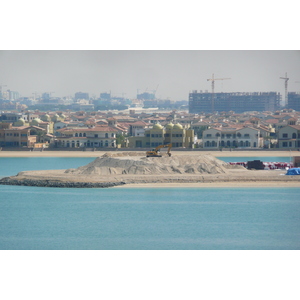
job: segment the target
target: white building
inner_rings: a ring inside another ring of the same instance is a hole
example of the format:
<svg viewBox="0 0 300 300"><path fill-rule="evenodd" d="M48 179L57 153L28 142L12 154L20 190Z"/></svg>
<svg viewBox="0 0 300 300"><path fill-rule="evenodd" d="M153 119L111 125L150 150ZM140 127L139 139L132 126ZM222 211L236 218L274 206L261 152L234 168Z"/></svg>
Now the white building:
<svg viewBox="0 0 300 300"><path fill-rule="evenodd" d="M258 148L262 147L263 140L260 136L260 130L251 127L235 128L230 128L227 127L223 128L214 128L208 129L203 132L203 147L212 149L213 148L221 148L225 147L230 148Z"/></svg>
<svg viewBox="0 0 300 300"><path fill-rule="evenodd" d="M120 131L118 129L111 126L96 126L92 128L71 128L67 127L56 130L61 134L56 139L55 146L59 148L86 148L84 147L91 148L89 147L96 148L117 148L116 138L116 134Z"/></svg>

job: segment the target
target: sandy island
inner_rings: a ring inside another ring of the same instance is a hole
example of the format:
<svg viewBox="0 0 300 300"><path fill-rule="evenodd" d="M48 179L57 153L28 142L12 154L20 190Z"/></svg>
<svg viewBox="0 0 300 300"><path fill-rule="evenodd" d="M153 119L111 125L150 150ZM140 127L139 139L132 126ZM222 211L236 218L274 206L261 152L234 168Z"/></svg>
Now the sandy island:
<svg viewBox="0 0 300 300"><path fill-rule="evenodd" d="M77 151L45 151L41 152L19 151L0 151L0 157L95 157L95 161L87 165L76 169L62 170L25 171L13 176L9 177L10 180L16 180L19 182L47 182L63 184L67 183L95 184L104 183L102 184L111 183L116 184L115 188L141 188L146 187L150 188L165 187L195 187L199 188L218 187L300 187L300 176L286 176L286 170L248 170L242 167L233 168L215 157L266 157L270 156L279 157L288 157L299 156L299 151L177 151L172 151L172 158L145 158L145 151L137 151L133 152L123 151L115 151L107 152L97 151L93 152ZM96 187L94 186L84 186L87 187ZM106 158L102 158L103 154Z"/></svg>

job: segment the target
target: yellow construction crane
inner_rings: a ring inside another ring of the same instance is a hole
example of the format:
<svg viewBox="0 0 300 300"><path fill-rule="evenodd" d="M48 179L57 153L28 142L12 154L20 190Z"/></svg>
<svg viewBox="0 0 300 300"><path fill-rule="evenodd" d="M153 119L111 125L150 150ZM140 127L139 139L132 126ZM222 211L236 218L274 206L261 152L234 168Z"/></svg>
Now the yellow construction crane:
<svg viewBox="0 0 300 300"><path fill-rule="evenodd" d="M206 80L208 81L212 81L212 113L214 113L214 86L215 80L227 80L232 78L214 78L214 74L212 74L212 78Z"/></svg>
<svg viewBox="0 0 300 300"><path fill-rule="evenodd" d="M285 101L284 105L286 105L288 102L288 82L289 78L287 77L287 73L285 73L285 77L280 77L280 79L284 79L285 81Z"/></svg>

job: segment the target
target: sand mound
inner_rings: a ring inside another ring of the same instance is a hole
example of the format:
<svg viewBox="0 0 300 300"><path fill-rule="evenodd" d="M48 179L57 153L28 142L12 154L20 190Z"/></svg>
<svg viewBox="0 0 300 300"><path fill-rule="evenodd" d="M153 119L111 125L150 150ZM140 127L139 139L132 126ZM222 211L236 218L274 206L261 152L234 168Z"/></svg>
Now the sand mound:
<svg viewBox="0 0 300 300"><path fill-rule="evenodd" d="M108 152L102 155L101 157L118 157L135 156L141 156L145 153L141 154L141 152L127 151L123 151L125 152Z"/></svg>
<svg viewBox="0 0 300 300"><path fill-rule="evenodd" d="M183 156L161 157L140 157L133 155L129 158L129 154L124 156L120 154L119 156L105 154L101 157L97 158L92 162L85 166L80 167L76 169L69 169L64 172L81 175L118 175L122 174L141 175L152 175L175 174L211 174L226 173L228 169L232 167L228 164L210 155L188 156L190 155Z"/></svg>

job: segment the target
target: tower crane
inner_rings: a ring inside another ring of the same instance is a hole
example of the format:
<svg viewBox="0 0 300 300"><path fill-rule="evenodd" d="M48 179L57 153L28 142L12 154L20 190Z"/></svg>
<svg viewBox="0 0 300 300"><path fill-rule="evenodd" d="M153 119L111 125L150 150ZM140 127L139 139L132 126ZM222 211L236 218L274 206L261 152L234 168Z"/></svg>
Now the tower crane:
<svg viewBox="0 0 300 300"><path fill-rule="evenodd" d="M285 73L285 77L280 77L280 79L284 79L285 81L285 101L284 105L286 105L288 101L288 82L289 78L287 77L287 73Z"/></svg>
<svg viewBox="0 0 300 300"><path fill-rule="evenodd" d="M214 111L214 88L215 80L227 80L232 78L214 78L214 74L212 74L212 78L207 79L207 81L211 81L212 83L212 114Z"/></svg>

